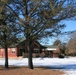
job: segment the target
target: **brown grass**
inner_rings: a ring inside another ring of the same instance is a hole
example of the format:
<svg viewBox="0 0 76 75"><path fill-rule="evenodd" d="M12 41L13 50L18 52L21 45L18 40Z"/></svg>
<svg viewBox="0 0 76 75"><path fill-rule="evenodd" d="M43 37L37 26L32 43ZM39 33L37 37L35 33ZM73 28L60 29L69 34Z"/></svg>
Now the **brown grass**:
<svg viewBox="0 0 76 75"><path fill-rule="evenodd" d="M7 69L6 69L2 67L0 67L0 75L60 75L65 74L61 71L48 69L46 68L34 68L33 70L26 67L11 67Z"/></svg>

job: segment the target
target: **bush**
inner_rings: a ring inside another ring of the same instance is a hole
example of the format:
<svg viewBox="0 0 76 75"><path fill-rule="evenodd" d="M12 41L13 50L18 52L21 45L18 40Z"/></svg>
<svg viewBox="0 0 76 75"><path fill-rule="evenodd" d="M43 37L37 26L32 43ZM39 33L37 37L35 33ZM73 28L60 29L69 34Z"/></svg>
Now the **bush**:
<svg viewBox="0 0 76 75"><path fill-rule="evenodd" d="M64 54L60 54L59 57L60 58L64 58Z"/></svg>

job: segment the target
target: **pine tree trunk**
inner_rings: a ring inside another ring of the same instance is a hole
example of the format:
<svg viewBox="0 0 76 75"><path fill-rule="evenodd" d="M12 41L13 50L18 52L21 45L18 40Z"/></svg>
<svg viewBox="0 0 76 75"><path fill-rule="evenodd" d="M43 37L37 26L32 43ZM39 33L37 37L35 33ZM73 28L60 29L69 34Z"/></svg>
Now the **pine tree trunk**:
<svg viewBox="0 0 76 75"><path fill-rule="evenodd" d="M7 45L7 41L6 37L7 39L5 32L4 33L4 41L5 39L4 43L5 53L5 68L8 68L8 50Z"/></svg>
<svg viewBox="0 0 76 75"><path fill-rule="evenodd" d="M32 56L31 43L30 39L28 38L30 35L29 36L29 31L27 29L27 36L28 36L27 39L27 44L28 56L28 64L30 69L34 69L33 68ZM25 7L26 5L25 9L26 7L25 12L26 15L24 16L27 16L26 21L28 17L28 10L27 6L28 0L23 1L25 2ZM26 25L29 26L29 23L26 22Z"/></svg>
<svg viewBox="0 0 76 75"><path fill-rule="evenodd" d="M9 49L5 48L5 68L8 68L8 50Z"/></svg>
<svg viewBox="0 0 76 75"><path fill-rule="evenodd" d="M31 44L31 42L29 41L27 41L27 45L28 53L28 65L30 69L34 69L33 68L32 56Z"/></svg>

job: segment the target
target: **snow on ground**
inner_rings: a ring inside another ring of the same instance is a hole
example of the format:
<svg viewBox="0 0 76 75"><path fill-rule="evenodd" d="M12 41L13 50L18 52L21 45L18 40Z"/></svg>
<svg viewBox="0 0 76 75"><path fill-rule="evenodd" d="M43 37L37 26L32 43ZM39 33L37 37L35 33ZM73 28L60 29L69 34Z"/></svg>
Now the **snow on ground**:
<svg viewBox="0 0 76 75"><path fill-rule="evenodd" d="M58 58L33 58L33 65L36 67L45 67L51 69L57 70L61 70L65 72L65 75L76 75L76 57L70 57L68 58L62 58L64 59ZM9 65L18 66L28 66L28 60L29 59L25 58L20 59L22 58L18 59L9 59ZM4 58L0 58L0 65L4 65L5 63L5 62Z"/></svg>

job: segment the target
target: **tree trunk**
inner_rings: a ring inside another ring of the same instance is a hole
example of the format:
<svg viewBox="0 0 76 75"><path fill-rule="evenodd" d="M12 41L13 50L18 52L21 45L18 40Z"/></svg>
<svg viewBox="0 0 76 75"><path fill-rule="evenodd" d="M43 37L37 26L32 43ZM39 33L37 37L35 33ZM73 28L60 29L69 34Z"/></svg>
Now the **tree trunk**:
<svg viewBox="0 0 76 75"><path fill-rule="evenodd" d="M5 48L5 68L8 68L8 50L9 49Z"/></svg>
<svg viewBox="0 0 76 75"><path fill-rule="evenodd" d="M28 55L28 65L30 69L33 69L33 65L32 58L32 53L31 46L31 42L29 41L27 41L27 45Z"/></svg>
<svg viewBox="0 0 76 75"><path fill-rule="evenodd" d="M7 41L6 37L7 39L5 32L4 33L4 41L5 39L4 43L5 53L5 68L8 68L8 50L7 45Z"/></svg>
<svg viewBox="0 0 76 75"><path fill-rule="evenodd" d="M31 43L30 39L27 37L27 45L28 55L28 64L30 69L34 69L33 68L32 56ZM27 22L28 14L28 10L27 6L28 0L25 0L24 2L23 0L25 7L26 5L25 9L26 7L25 12L26 16L25 14L26 18L26 22L27 20L26 25L27 26L29 26L29 23L27 23L28 21ZM29 35L30 37L28 29L27 31L27 36Z"/></svg>

